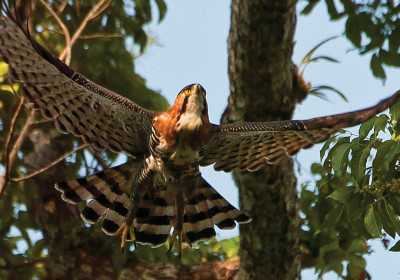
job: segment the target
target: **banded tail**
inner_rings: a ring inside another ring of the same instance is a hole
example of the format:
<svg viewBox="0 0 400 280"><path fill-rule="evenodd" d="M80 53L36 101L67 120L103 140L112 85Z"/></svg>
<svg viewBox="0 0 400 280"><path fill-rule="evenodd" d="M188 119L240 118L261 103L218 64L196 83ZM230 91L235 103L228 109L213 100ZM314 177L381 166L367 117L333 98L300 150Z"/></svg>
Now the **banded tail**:
<svg viewBox="0 0 400 280"><path fill-rule="evenodd" d="M87 177L56 184L56 189L62 192L62 198L66 201L74 204L83 201L88 202L81 213L81 217L87 222L93 224L102 219L102 230L109 235L113 235L124 222L129 208L129 194L134 177L142 162L141 160L132 160L127 163L103 171ZM221 229L233 229L237 223L245 223L250 222L251 218L234 207L227 201L201 177L197 186L190 195L184 192L185 201L183 230L190 244L203 240L210 239L216 235L214 225ZM136 242L143 244L148 244L154 247L163 245L167 240L172 228L175 215L175 186L173 182L162 189L147 191L138 209L134 222Z"/></svg>

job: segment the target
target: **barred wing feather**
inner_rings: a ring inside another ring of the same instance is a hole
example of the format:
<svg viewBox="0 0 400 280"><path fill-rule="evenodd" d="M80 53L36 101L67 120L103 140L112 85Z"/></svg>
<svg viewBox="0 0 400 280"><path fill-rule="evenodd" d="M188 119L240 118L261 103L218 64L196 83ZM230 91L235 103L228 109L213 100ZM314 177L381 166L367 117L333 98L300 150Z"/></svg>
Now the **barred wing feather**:
<svg viewBox="0 0 400 280"><path fill-rule="evenodd" d="M28 32L24 32L22 28L10 14L6 16L0 16L0 59L9 64L11 78L24 84L23 93L33 108L41 110L44 117L54 120L58 129L65 134L71 132L75 135L81 136L85 142L89 143L99 150L109 149L115 152L124 152L129 155L134 156L145 154L148 150L147 142L151 132L152 118L157 113L146 110L129 100L92 82L72 69L52 55L35 41Z"/></svg>
<svg viewBox="0 0 400 280"><path fill-rule="evenodd" d="M351 112L304 120L294 120L267 122L253 122L237 123L221 125L214 125L210 142L200 153L200 165L205 166L213 164L215 169L227 172L237 169L251 171L255 171L259 169L267 163L276 163L282 156L287 155L291 156L295 154L301 149L306 149L317 143L325 141L333 134L344 128L354 126L362 123L385 110L398 101L400 94L398 90L396 93L380 102L376 105L369 108Z"/></svg>

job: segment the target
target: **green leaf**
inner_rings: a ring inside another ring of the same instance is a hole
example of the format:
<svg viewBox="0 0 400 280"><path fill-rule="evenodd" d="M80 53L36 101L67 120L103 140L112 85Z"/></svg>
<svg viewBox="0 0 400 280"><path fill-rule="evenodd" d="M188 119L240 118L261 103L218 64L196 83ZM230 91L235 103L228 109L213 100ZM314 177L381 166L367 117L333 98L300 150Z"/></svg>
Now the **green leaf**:
<svg viewBox="0 0 400 280"><path fill-rule="evenodd" d="M352 143L345 143L336 148L332 155L332 167L335 172L339 175L345 173L348 163L348 157Z"/></svg>
<svg viewBox="0 0 400 280"><path fill-rule="evenodd" d="M361 256L353 255L349 257L349 264L347 265L347 269L348 275L350 279L357 279L361 274L365 272L366 262L366 260Z"/></svg>
<svg viewBox="0 0 400 280"><path fill-rule="evenodd" d="M321 247L320 252L320 253L322 256L325 255L326 252L335 250L339 248L339 241L338 239L334 239L333 241Z"/></svg>
<svg viewBox="0 0 400 280"><path fill-rule="evenodd" d="M352 158L350 162L351 173L361 185L365 183L363 181L365 177L366 166L367 160L370 154L371 149L371 145L361 144L357 144L352 146Z"/></svg>
<svg viewBox="0 0 400 280"><path fill-rule="evenodd" d="M393 106L390 107L390 112L389 110L392 120L392 122L397 123L400 118L400 102L396 102Z"/></svg>
<svg viewBox="0 0 400 280"><path fill-rule="evenodd" d="M391 140L390 140L382 143L377 150L377 152L372 164L374 171L374 173L376 173L384 168L384 169L388 169L387 168L388 163L384 161L385 158L389 151L396 142Z"/></svg>
<svg viewBox="0 0 400 280"><path fill-rule="evenodd" d="M365 239L356 239L354 240L353 240L347 251L350 253L358 254L361 253L367 253L368 251L368 247L366 243Z"/></svg>
<svg viewBox="0 0 400 280"><path fill-rule="evenodd" d="M368 209L364 218L364 222L366 229L371 235L372 236L376 238L381 238L381 230L382 228L381 223L379 219L374 211L374 208L372 204L369 209Z"/></svg>
<svg viewBox="0 0 400 280"><path fill-rule="evenodd" d="M328 213L325 217L325 218L322 225L321 226L321 230L316 231L316 233L315 234L323 230L324 230L328 231L331 228L335 228L339 220L342 215L343 209L344 209L344 205L338 204L330 211Z"/></svg>
<svg viewBox="0 0 400 280"><path fill-rule="evenodd" d="M379 57L384 64L395 67L400 67L400 56L397 52L397 50L395 53L391 53L383 49L380 49L379 52Z"/></svg>
<svg viewBox="0 0 400 280"><path fill-rule="evenodd" d="M361 32L359 23L356 18L356 16L350 15L349 15L347 20L346 23L346 35L349 40L358 48L362 47L361 46Z"/></svg>
<svg viewBox="0 0 400 280"><path fill-rule="evenodd" d="M159 22L160 22L164 19L167 9L167 7L164 1L165 0L155 0L156 3L158 7L159 11Z"/></svg>
<svg viewBox="0 0 400 280"><path fill-rule="evenodd" d="M382 209L386 206L383 205L383 200L380 200L377 204L377 212L379 216L381 218L383 229L386 233L394 239L396 235L396 230L393 228L392 223L392 222L387 214L383 212L385 211Z"/></svg>
<svg viewBox="0 0 400 280"><path fill-rule="evenodd" d="M342 15L338 13L335 5L334 0L325 0L327 7L328 12L332 20L336 20L340 18L341 16Z"/></svg>
<svg viewBox="0 0 400 280"><path fill-rule="evenodd" d="M400 241L397 241L395 245L390 248L389 251L395 252L399 252L400 250Z"/></svg>
<svg viewBox="0 0 400 280"><path fill-rule="evenodd" d="M333 262L332 261L329 263L328 268L334 271L338 275L342 275L343 271L343 265L341 260L340 259L336 259L338 260Z"/></svg>
<svg viewBox="0 0 400 280"><path fill-rule="evenodd" d="M319 1L320 0L311 0L307 1L308 3L301 12L302 15L306 15L310 13L315 6Z"/></svg>
<svg viewBox="0 0 400 280"><path fill-rule="evenodd" d="M338 60L331 57L325 56L321 55L323 56L320 56L314 57L310 59L310 62L317 62L321 60L325 60L329 62L335 63L339 63L341 61L338 61Z"/></svg>
<svg viewBox="0 0 400 280"><path fill-rule="evenodd" d="M320 160L322 161L324 157L326 152L329 148L331 143L335 141L337 139L334 137L329 138L327 141L326 140L323 146L320 151Z"/></svg>
<svg viewBox="0 0 400 280"><path fill-rule="evenodd" d="M374 54L371 59L370 63L370 67L372 71L374 76L383 80L387 79L386 78L386 75L380 60L376 54Z"/></svg>
<svg viewBox="0 0 400 280"><path fill-rule="evenodd" d="M384 158L384 162L386 163L390 163L394 160L393 159L397 158L399 153L400 153L400 141L394 141L394 144L391 146L389 151Z"/></svg>
<svg viewBox="0 0 400 280"><path fill-rule="evenodd" d="M311 169L310 167L312 174L316 175L314 174L320 174L322 175L323 173L323 169L321 164L317 163L314 163L311 165Z"/></svg>
<svg viewBox="0 0 400 280"><path fill-rule="evenodd" d="M312 60L311 60L313 55L317 49L318 49L323 45L332 40L338 38L338 36L334 36L324 40L311 49L304 57L300 63L298 67L299 69L303 67L305 68ZM304 68L303 70L300 72L304 72ZM335 59L331 58L329 58L333 60Z"/></svg>
<svg viewBox="0 0 400 280"><path fill-rule="evenodd" d="M383 114L379 116L375 119L374 126L375 124L374 131L374 136L377 137L377 136L380 131L384 131L388 122L388 116L384 114Z"/></svg>
<svg viewBox="0 0 400 280"><path fill-rule="evenodd" d="M388 205L386 201L383 197L382 202L382 209L383 213L391 224L391 225L400 236L400 227L399 216L395 214L393 209L391 205L389 203Z"/></svg>
<svg viewBox="0 0 400 280"><path fill-rule="evenodd" d="M319 91L325 90L330 91L331 91L339 95L344 101L348 102L348 100L344 94L338 90L330 86L324 85L319 85L321 86L312 87L309 91L310 94L313 94L321 98L326 99L325 94L325 93Z"/></svg>
<svg viewBox="0 0 400 280"><path fill-rule="evenodd" d="M354 188L349 187L345 187L336 190L327 197L338 201L343 203L347 202L348 199L350 195L354 192Z"/></svg>
<svg viewBox="0 0 400 280"><path fill-rule="evenodd" d="M226 256L224 259L230 259L234 257L238 256L239 250L239 241L240 243L239 237L233 237L235 238L220 240L222 241L217 242L212 251L221 255Z"/></svg>
<svg viewBox="0 0 400 280"><path fill-rule="evenodd" d="M377 117L375 116L369 120L362 124L361 125L359 129L359 136L360 140L364 140L368 135L374 126L375 122Z"/></svg>
<svg viewBox="0 0 400 280"><path fill-rule="evenodd" d="M27 251L27 255L32 258L37 258L41 257L42 252L46 245L44 239L40 239Z"/></svg>

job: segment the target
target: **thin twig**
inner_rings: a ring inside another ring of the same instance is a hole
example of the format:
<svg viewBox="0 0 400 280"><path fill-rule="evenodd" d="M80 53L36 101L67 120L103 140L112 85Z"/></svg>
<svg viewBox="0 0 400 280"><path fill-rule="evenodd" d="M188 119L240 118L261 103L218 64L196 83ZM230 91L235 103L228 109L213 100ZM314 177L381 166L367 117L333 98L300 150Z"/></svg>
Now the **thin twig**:
<svg viewBox="0 0 400 280"><path fill-rule="evenodd" d="M62 13L66 6L68 2L68 0L65 0L59 5L57 13L59 15Z"/></svg>
<svg viewBox="0 0 400 280"><path fill-rule="evenodd" d="M124 38L123 34L93 34L91 35L81 35L79 38L79 39L84 40L90 39L105 38Z"/></svg>
<svg viewBox="0 0 400 280"><path fill-rule="evenodd" d="M13 136L17 118L18 117L24 102L23 96L20 100L19 104L18 104L11 121L10 126L9 133L8 133L5 145L6 157L4 174L3 175L0 179L0 194L7 184L9 180L10 161L10 157L9 155L10 151L9 149L9 145Z"/></svg>
<svg viewBox="0 0 400 280"><path fill-rule="evenodd" d="M112 0L101 0L91 9L83 20L81 24L75 32L71 39L71 43L70 45L72 48L72 46L81 35L81 34L90 20L91 20L99 15L111 4ZM68 51L67 46L66 46L59 56L59 57L62 61L66 55Z"/></svg>
<svg viewBox="0 0 400 280"><path fill-rule="evenodd" d="M23 105L24 101L24 97L21 97L16 110L12 118L8 135L6 141L5 145L6 153L6 165L5 167L7 175L6 173L6 175L7 179L9 177L8 170L9 172L8 166L9 168L9 145L14 132L15 127L17 118L18 117Z"/></svg>
<svg viewBox="0 0 400 280"><path fill-rule="evenodd" d="M92 154L94 159L96 159L96 160L103 168L104 169L108 167L108 166L107 162L103 159L99 151L96 150L92 147L90 147L89 150L91 154Z"/></svg>
<svg viewBox="0 0 400 280"><path fill-rule="evenodd" d="M74 149L67 153L61 156L46 166L35 171L23 177L15 178L10 178L10 181L18 182L23 181L39 174L43 172L52 167L69 156L82 149L83 149L90 145L86 143L80 145L75 149Z"/></svg>
<svg viewBox="0 0 400 280"><path fill-rule="evenodd" d="M33 19L32 14L33 16L33 12L35 9L36 5L35 1L31 1L30 5L28 5L29 12L28 15L28 30L33 30Z"/></svg>
<svg viewBox="0 0 400 280"><path fill-rule="evenodd" d="M72 47L71 38L69 32L67 28L64 24L63 22L57 14L44 0L40 0L40 1L45 8L47 9L57 22L63 31L66 42L66 47L63 49L66 50L66 54L61 58L61 56L59 57L62 61L65 57L65 62L68 66L69 65L71 58L71 51Z"/></svg>
<svg viewBox="0 0 400 280"><path fill-rule="evenodd" d="M38 120L31 124L33 125L31 126L35 126L40 125L46 123L52 122L55 120L53 119L43 119L45 118Z"/></svg>
<svg viewBox="0 0 400 280"><path fill-rule="evenodd" d="M99 33L101 34L84 35L80 35L78 39L83 40L93 39L102 38L124 38L124 35L122 34L103 34ZM51 32L56 34L63 35L63 32L58 31L50 28L46 26L42 26L44 30Z"/></svg>
<svg viewBox="0 0 400 280"><path fill-rule="evenodd" d="M15 160L17 153L22 145L23 142L27 136L29 132L31 127L31 123L33 123L35 119L36 115L36 110L32 110L28 115L28 117L13 147L13 148L9 154L8 161L8 170L11 170L11 168ZM7 183L5 179L7 175L6 174L6 169L3 174L0 178L0 198L3 194L5 189L6 183Z"/></svg>
<svg viewBox="0 0 400 280"><path fill-rule="evenodd" d="M46 25L43 25L42 27L43 29L52 33L54 33L58 35L64 35L64 33L60 31L55 30L50 28Z"/></svg>

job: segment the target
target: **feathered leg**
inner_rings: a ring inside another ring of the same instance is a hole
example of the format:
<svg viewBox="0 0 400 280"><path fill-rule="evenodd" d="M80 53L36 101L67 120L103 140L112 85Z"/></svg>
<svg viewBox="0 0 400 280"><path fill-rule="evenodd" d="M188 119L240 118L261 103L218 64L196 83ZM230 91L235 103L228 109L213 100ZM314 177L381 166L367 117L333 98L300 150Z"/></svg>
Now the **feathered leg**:
<svg viewBox="0 0 400 280"><path fill-rule="evenodd" d="M192 192L196 190L199 180L200 176L185 178L177 181L176 184L177 191L175 201L175 213L174 222L173 227L174 225L174 230L172 235L169 241L169 247L168 254L172 250L175 240L178 236L178 248L179 256L181 256L182 248L182 243L185 242L191 245L191 243L185 232L183 227L185 214L185 206L187 202L184 197L187 197L187 192Z"/></svg>
<svg viewBox="0 0 400 280"><path fill-rule="evenodd" d="M136 216L137 211L142 200L149 186L153 186L154 176L154 172L149 169L146 164L141 168L140 168L134 180L131 188L130 203L128 212L124 222L120 227L113 235L122 235L121 247L122 251L125 246L125 242L128 237L128 233L130 236L130 238L134 243L136 249L136 240L135 235L134 220Z"/></svg>

